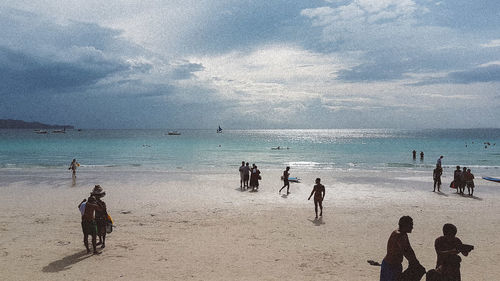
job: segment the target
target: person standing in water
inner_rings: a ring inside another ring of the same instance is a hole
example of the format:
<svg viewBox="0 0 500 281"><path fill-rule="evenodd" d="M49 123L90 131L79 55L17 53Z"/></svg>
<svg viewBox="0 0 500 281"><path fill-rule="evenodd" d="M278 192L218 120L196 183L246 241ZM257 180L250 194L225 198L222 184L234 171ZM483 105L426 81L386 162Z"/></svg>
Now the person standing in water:
<svg viewBox="0 0 500 281"><path fill-rule="evenodd" d="M416 152L414 149L412 152L413 160L417 159L416 158Z"/></svg>
<svg viewBox="0 0 500 281"><path fill-rule="evenodd" d="M282 176L284 183L283 187L279 190L279 195L284 187L287 187L287 195L290 194L289 189L290 186L289 179L288 179L290 174L289 173L290 168L288 165L283 173L283 176Z"/></svg>
<svg viewBox="0 0 500 281"><path fill-rule="evenodd" d="M73 186L76 185L76 169L81 165L75 160L77 159L73 159L69 166L68 170L72 170L72 184Z"/></svg>
<svg viewBox="0 0 500 281"><path fill-rule="evenodd" d="M325 196L325 187L320 183L321 179L320 178L316 178L314 187L308 199L309 200L314 195L315 212L316 216L315 218L318 219L318 205L320 209L320 215L322 218L322 211L323 209L322 202Z"/></svg>

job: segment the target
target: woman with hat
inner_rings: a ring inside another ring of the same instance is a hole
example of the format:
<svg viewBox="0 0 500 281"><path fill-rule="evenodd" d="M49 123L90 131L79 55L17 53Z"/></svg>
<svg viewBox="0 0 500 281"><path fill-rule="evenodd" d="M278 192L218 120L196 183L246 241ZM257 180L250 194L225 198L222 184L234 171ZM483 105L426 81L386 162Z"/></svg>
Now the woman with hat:
<svg viewBox="0 0 500 281"><path fill-rule="evenodd" d="M101 200L106 194L103 189L100 185L96 185L91 193L92 196L96 198L96 203L101 209L95 211L95 218L97 226L97 234L99 238L97 245L102 244L100 248L105 248L106 228L108 221L108 216L105 202Z"/></svg>

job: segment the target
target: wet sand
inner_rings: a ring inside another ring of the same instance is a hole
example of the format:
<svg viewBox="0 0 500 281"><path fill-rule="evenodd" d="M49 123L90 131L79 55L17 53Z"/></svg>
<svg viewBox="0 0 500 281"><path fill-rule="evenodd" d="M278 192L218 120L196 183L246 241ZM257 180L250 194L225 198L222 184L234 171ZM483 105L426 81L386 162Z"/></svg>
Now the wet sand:
<svg viewBox="0 0 500 281"><path fill-rule="evenodd" d="M292 176L302 177L301 183L292 183L289 196L279 195L281 171L263 171L260 192L239 191L239 174L230 172L196 174L183 171L164 172L160 171L88 170L80 169L76 187L71 187L71 173L48 170L25 171L19 170L1 170L0 175L0 272L3 280L354 280L378 280L380 267L368 265L367 260L381 261L384 255L387 239L402 215L413 216L415 228L409 237L417 256L425 268L430 269L435 265L434 239L441 235L442 224L449 222L458 226L458 238L476 247L462 262L462 280L497 280L500 272L496 264L500 258L499 233L500 184L476 179L476 198L458 196L448 187L450 176L443 178L442 194L432 192L432 172L378 171L291 171ZM82 240L78 203L89 194L94 184L102 184L107 194L104 198L116 227L108 237L106 247L100 256L87 255ZM313 201L306 201L316 177L321 177L326 189L323 220L314 220Z"/></svg>

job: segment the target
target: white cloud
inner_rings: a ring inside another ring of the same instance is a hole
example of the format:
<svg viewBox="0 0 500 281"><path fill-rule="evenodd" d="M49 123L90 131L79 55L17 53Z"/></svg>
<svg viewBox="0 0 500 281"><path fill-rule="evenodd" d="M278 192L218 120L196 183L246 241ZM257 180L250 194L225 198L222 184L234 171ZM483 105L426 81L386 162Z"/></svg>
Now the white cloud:
<svg viewBox="0 0 500 281"><path fill-rule="evenodd" d="M500 39L494 39L496 40L491 40L491 41L485 44L481 44L480 46L486 48L493 48L500 47Z"/></svg>

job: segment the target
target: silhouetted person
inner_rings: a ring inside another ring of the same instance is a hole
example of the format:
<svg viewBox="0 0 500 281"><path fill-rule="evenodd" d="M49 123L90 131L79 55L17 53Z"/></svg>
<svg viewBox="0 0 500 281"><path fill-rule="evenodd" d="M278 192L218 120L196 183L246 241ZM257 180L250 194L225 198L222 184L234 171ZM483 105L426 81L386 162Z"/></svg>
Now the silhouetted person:
<svg viewBox="0 0 500 281"><path fill-rule="evenodd" d="M399 228L391 233L387 243L387 253L382 262L381 266L380 281L398 281L402 273L402 268L403 256L407 259L409 264L409 268L421 267L410 244L407 234L412 232L413 226L413 219L409 216L404 216L399 219Z"/></svg>
<svg viewBox="0 0 500 281"><path fill-rule="evenodd" d="M443 227L443 236L437 238L434 244L437 256L436 269L437 270L441 268L442 273L447 279L444 280L461 281L460 268L461 257L457 255L461 253L466 257L473 248L473 246L463 244L460 239L456 237L457 229L453 224L446 223Z"/></svg>
<svg viewBox="0 0 500 281"><path fill-rule="evenodd" d="M422 150L420 153L420 159L421 161L424 160L424 153Z"/></svg>
<svg viewBox="0 0 500 281"><path fill-rule="evenodd" d="M463 169L460 175L460 194L464 195L466 183L465 179L465 175L467 171L467 168L465 167L463 167Z"/></svg>
<svg viewBox="0 0 500 281"><path fill-rule="evenodd" d="M239 167L240 177L240 189L243 190L244 188L244 175L245 161L242 161L242 165Z"/></svg>
<svg viewBox="0 0 500 281"><path fill-rule="evenodd" d="M259 186L259 179L261 178L260 173L260 171L254 163L253 166L251 170L250 183L250 187L252 187L252 191L254 191L258 190Z"/></svg>
<svg viewBox="0 0 500 281"><path fill-rule="evenodd" d="M433 192L435 192L437 185L437 189L439 193L440 191L441 181L442 169L441 165L438 165L437 163L435 170L434 168L433 173L434 187Z"/></svg>
<svg viewBox="0 0 500 281"><path fill-rule="evenodd" d="M309 200L314 195L315 212L316 216L315 218L318 219L318 205L320 209L320 216L322 216L322 212L323 208L322 206L322 202L325 196L325 188L320 182L320 178L316 178L314 187L308 199Z"/></svg>
<svg viewBox="0 0 500 281"><path fill-rule="evenodd" d="M244 179L244 185L245 189L249 187L249 183L250 175L251 170L248 162L246 162L246 164L244 168L243 167Z"/></svg>
<svg viewBox="0 0 500 281"><path fill-rule="evenodd" d="M456 171L455 169L454 174L453 186L457 189L457 193L461 193L460 187L461 183L461 173L460 166L456 166Z"/></svg>
<svg viewBox="0 0 500 281"><path fill-rule="evenodd" d="M413 159L415 160L416 158L416 152L414 149L412 152Z"/></svg>
<svg viewBox="0 0 500 281"><path fill-rule="evenodd" d="M441 155L438 159L436 165L440 166L441 168L442 164L442 159L445 157Z"/></svg>
<svg viewBox="0 0 500 281"><path fill-rule="evenodd" d="M466 186L468 190L468 194L469 196L473 196L474 188L475 187L474 182L474 175L472 174L470 169L467 169L466 174L465 172L464 178L466 185Z"/></svg>
<svg viewBox="0 0 500 281"><path fill-rule="evenodd" d="M283 179L284 183L283 187L279 190L279 195L284 187L287 187L287 195L290 194L289 189L290 185L289 180L289 173L290 167L287 166L284 172L283 173Z"/></svg>

